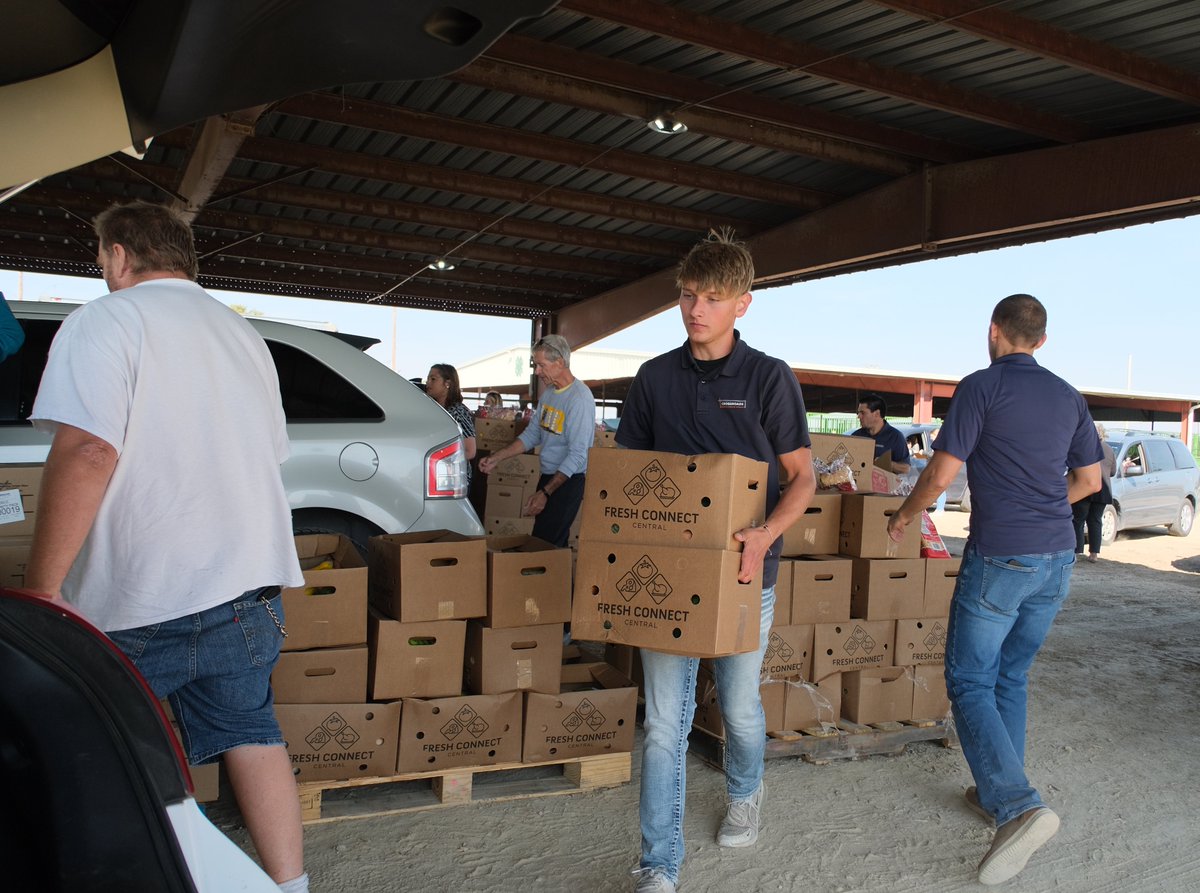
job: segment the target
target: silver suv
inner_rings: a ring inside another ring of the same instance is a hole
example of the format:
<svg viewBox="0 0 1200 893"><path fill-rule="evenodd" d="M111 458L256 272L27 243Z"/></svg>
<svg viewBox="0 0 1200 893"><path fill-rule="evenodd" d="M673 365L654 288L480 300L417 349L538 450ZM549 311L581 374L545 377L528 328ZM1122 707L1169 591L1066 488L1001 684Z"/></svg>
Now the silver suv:
<svg viewBox="0 0 1200 893"><path fill-rule="evenodd" d="M365 553L368 537L383 533L446 529L469 535L483 534L483 528L467 497L467 463L459 429L449 415L410 382L333 334L251 317L250 322L267 342L277 368L292 453L281 469L297 533L332 532L346 535ZM9 306L27 332L22 350L0 365L0 463L44 463L50 440L27 422L46 361L49 346L64 318L79 305L44 302L10 302Z"/></svg>
<svg viewBox="0 0 1200 893"><path fill-rule="evenodd" d="M1113 501L1103 516L1102 544L1111 544L1119 531L1132 528L1166 525L1170 534L1185 537L1191 532L1200 495L1200 471L1192 454L1178 437L1141 431L1108 430L1105 437L1116 458L1116 472L1111 481Z"/></svg>

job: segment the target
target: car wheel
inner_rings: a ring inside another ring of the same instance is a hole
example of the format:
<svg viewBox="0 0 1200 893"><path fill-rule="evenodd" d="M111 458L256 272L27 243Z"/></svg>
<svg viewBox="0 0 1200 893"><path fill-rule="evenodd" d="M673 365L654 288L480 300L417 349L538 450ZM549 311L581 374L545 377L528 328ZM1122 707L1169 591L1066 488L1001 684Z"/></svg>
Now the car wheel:
<svg viewBox="0 0 1200 893"><path fill-rule="evenodd" d="M1118 517L1117 512L1114 506L1110 504L1105 507L1102 517L1101 534L1101 545L1111 545L1115 540L1118 528Z"/></svg>
<svg viewBox="0 0 1200 893"><path fill-rule="evenodd" d="M969 486L968 488L964 488L959 506L960 510L964 512L971 512L971 500Z"/></svg>
<svg viewBox="0 0 1200 893"><path fill-rule="evenodd" d="M355 546L365 561L368 551L368 540L373 536L380 535L385 532L376 525L357 516L331 509L301 509L293 511L293 535L324 534L339 534L348 538Z"/></svg>
<svg viewBox="0 0 1200 893"><path fill-rule="evenodd" d="M1174 536L1189 536L1193 525L1195 513L1195 508L1189 499L1184 499L1180 507L1178 516L1176 522L1168 526L1168 533Z"/></svg>

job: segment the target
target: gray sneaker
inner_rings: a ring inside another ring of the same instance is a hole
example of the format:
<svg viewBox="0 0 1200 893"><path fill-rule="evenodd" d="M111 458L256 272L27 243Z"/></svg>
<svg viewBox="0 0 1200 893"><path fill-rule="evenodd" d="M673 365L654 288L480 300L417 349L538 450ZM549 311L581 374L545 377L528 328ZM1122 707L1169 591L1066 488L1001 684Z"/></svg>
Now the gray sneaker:
<svg viewBox="0 0 1200 893"><path fill-rule="evenodd" d="M966 788L964 795L968 807L979 816L990 822L994 822L994 817L983 807L979 799L977 789L974 785Z"/></svg>
<svg viewBox="0 0 1200 893"><path fill-rule="evenodd" d="M758 789L750 799L731 801L728 805L726 813L717 835L717 843L723 847L747 847L755 844L759 833L761 805L765 797L765 781L761 781Z"/></svg>
<svg viewBox="0 0 1200 893"><path fill-rule="evenodd" d="M1060 826L1060 818L1047 807L1038 807L1028 811L997 828L991 847L979 865L978 878L981 883L987 885L999 884L1017 875L1025 866L1032 854L1056 834Z"/></svg>
<svg viewBox="0 0 1200 893"><path fill-rule="evenodd" d="M632 893L676 893L676 883L669 879L665 873L659 868L638 868L631 872L637 880Z"/></svg>

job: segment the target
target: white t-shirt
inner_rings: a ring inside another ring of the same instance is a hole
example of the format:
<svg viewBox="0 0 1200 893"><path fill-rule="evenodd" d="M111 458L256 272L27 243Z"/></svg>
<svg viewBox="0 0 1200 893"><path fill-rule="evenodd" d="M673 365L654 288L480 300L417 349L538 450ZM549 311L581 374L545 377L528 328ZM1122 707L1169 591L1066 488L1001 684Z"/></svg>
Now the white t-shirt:
<svg viewBox="0 0 1200 893"><path fill-rule="evenodd" d="M37 429L52 432L63 422L107 441L120 456L94 524L63 586L64 596L105 631L139 627L202 611L262 586L303 584L292 537L291 516L279 469L289 450L276 370L265 344L250 324L187 279L154 279L100 298L69 315L54 341L31 417Z"/></svg>

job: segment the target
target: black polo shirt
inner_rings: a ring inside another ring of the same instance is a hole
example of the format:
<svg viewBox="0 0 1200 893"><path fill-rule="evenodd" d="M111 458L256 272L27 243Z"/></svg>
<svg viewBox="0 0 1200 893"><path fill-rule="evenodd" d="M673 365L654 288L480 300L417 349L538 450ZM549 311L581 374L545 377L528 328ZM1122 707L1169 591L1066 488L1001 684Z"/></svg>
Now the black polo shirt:
<svg viewBox="0 0 1200 893"><path fill-rule="evenodd" d="M688 344L643 363L628 393L615 440L626 448L664 451L689 455L712 453L737 454L767 463L769 470L766 494L768 516L779 500L779 455L811 446L801 388L787 363L745 345L736 329L734 350L718 372L703 374L692 356ZM763 566L763 588L775 585L782 538L773 543Z"/></svg>

